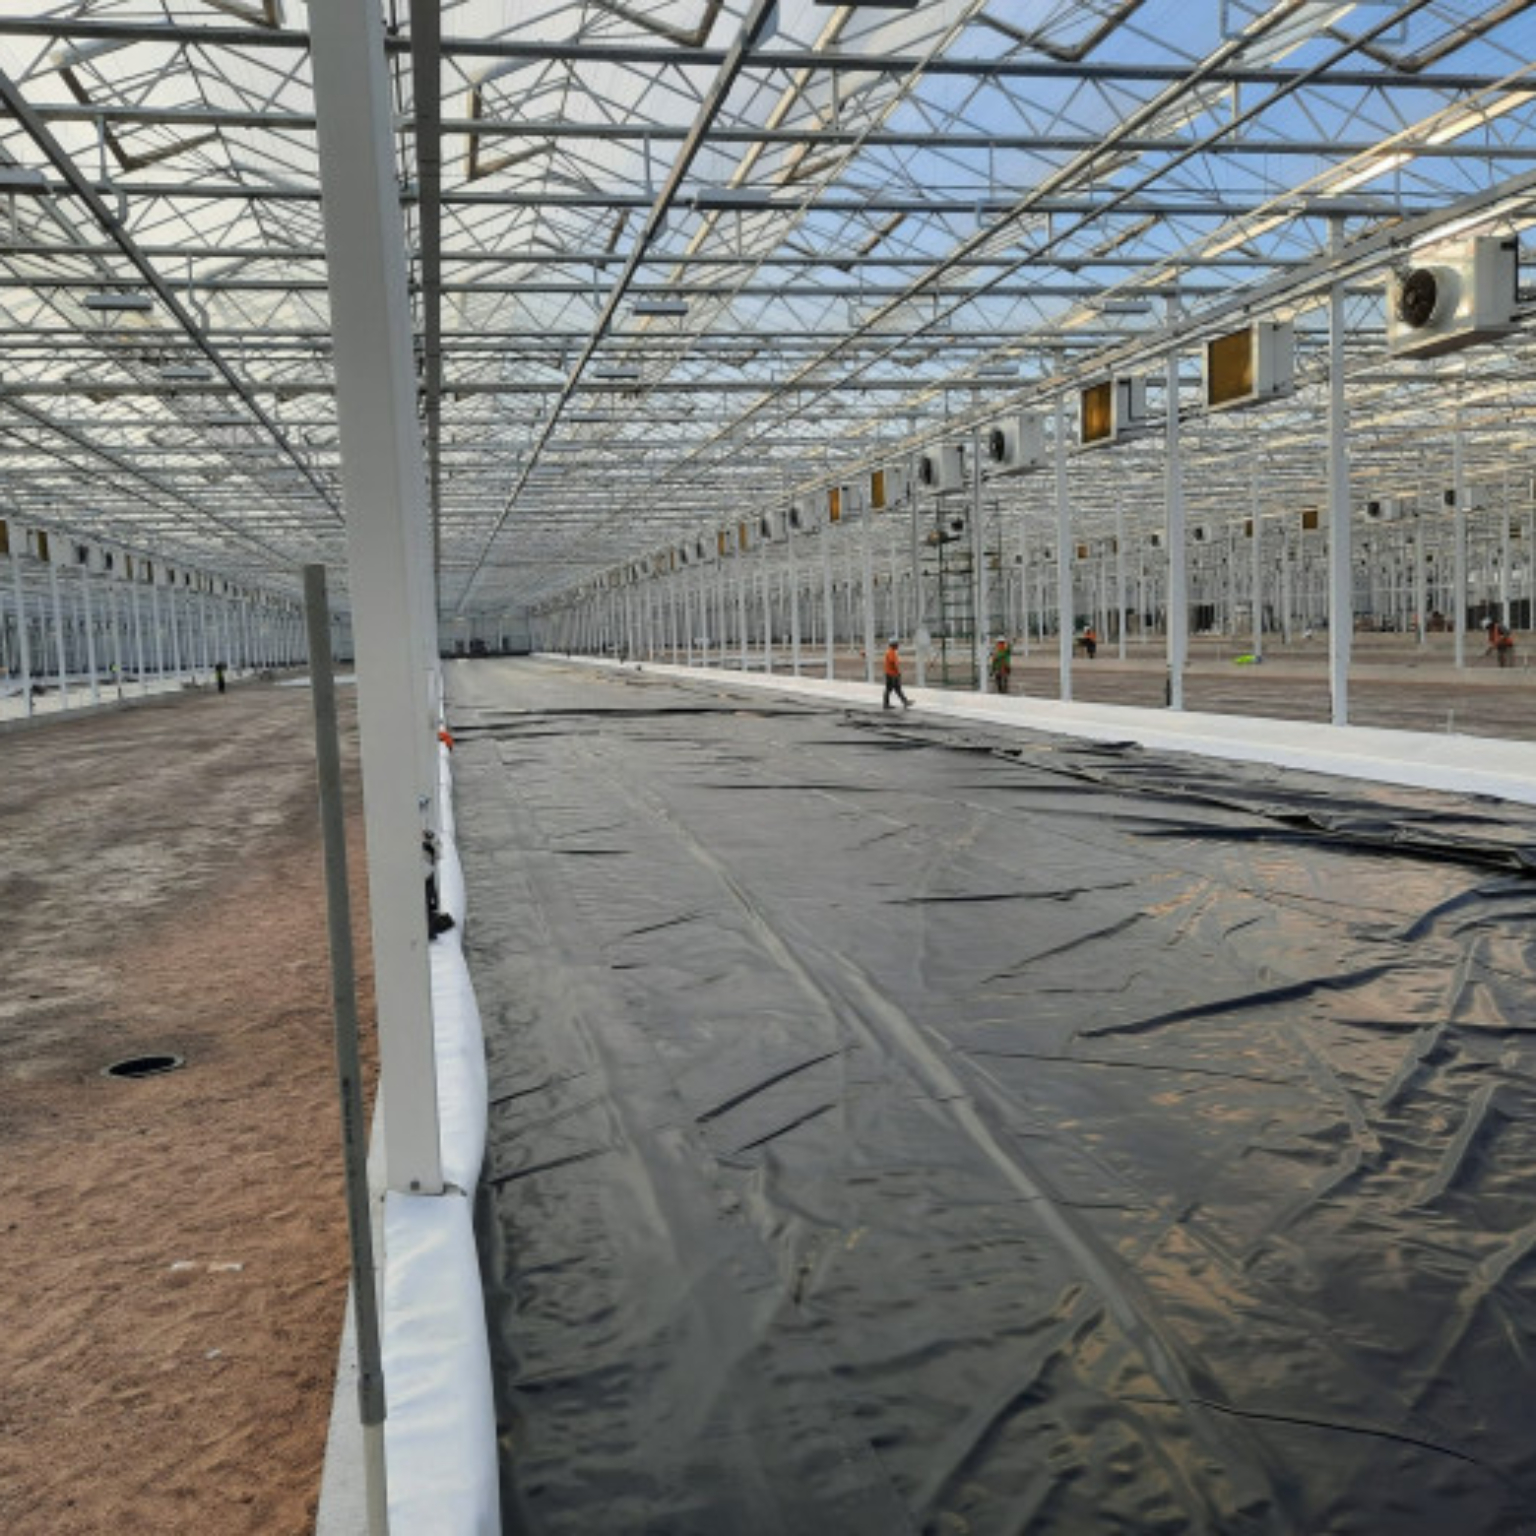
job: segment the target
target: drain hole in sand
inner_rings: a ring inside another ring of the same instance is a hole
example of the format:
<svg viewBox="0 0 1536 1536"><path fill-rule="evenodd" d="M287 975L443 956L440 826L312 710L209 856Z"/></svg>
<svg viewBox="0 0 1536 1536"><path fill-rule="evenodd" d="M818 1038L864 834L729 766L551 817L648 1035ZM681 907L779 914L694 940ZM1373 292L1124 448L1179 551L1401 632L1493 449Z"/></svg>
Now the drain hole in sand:
<svg viewBox="0 0 1536 1536"><path fill-rule="evenodd" d="M153 1054L122 1059L103 1069L103 1074L110 1077L135 1079L158 1075L178 1069L184 1065L184 1058L171 1054Z"/></svg>

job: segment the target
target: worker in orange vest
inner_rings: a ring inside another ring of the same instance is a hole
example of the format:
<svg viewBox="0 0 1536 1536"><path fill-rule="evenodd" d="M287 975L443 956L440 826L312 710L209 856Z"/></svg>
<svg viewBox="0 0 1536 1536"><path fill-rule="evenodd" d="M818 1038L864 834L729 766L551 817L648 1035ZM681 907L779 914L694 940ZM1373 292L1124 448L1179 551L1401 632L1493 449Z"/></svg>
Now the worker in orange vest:
<svg viewBox="0 0 1536 1536"><path fill-rule="evenodd" d="M885 689L883 703L883 708L890 708L893 693L900 698L903 708L911 707L903 689L897 636L891 636L884 658L884 673Z"/></svg>
<svg viewBox="0 0 1536 1536"><path fill-rule="evenodd" d="M1082 637L1082 643L1087 657L1090 661L1095 658L1097 646L1097 633L1091 624L1085 630Z"/></svg>
<svg viewBox="0 0 1536 1536"><path fill-rule="evenodd" d="M1488 619L1487 624L1488 646L1496 655L1499 667L1508 667L1513 663L1514 635L1496 619Z"/></svg>

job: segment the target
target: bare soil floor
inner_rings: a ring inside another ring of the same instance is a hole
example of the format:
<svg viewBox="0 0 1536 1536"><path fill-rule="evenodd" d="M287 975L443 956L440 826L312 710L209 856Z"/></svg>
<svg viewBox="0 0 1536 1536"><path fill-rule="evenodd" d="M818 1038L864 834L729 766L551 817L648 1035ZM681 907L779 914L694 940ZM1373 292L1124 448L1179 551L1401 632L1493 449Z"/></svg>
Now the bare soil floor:
<svg viewBox="0 0 1536 1536"><path fill-rule="evenodd" d="M283 1535L312 1529L346 1286L346 1247L309 690L256 684L0 734L0 909L6 914L0 1016L0 1299L0 1530L11 1536L95 1536L107 1532ZM345 692L343 755L350 771L354 908L364 972L366 923L353 699ZM123 1057L165 1052L185 1057L184 1069L134 1082L104 1077L101 1069ZM371 1038L372 992L364 974L364 1005Z"/></svg>

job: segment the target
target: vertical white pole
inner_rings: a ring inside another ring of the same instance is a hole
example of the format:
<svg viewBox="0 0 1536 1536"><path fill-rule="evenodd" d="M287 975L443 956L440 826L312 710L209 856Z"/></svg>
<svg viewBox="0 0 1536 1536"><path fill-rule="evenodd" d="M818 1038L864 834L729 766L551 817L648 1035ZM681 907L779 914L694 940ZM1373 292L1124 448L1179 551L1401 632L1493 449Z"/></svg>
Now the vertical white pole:
<svg viewBox="0 0 1536 1536"><path fill-rule="evenodd" d="M165 677L165 638L158 583L152 573L150 591L151 619L154 645L156 678L157 682L163 684Z"/></svg>
<svg viewBox="0 0 1536 1536"><path fill-rule="evenodd" d="M1261 517L1259 478L1259 458L1255 453L1250 476L1251 554L1250 584L1252 611L1252 650L1256 659L1262 659L1263 641L1263 533Z"/></svg>
<svg viewBox="0 0 1536 1536"><path fill-rule="evenodd" d="M60 708L66 710L70 708L64 628L57 567L50 559L48 566L55 646L57 682L60 696Z"/></svg>
<svg viewBox="0 0 1536 1536"><path fill-rule="evenodd" d="M135 664L141 695L147 695L149 690L144 636L137 580L130 579L128 583L129 611L134 647Z"/></svg>
<svg viewBox="0 0 1536 1536"><path fill-rule="evenodd" d="M1334 283L1329 292L1329 400L1328 423L1329 597L1328 612L1332 724L1346 726L1349 720L1348 679L1353 633L1353 584L1350 495L1344 358L1345 336L1345 292L1343 282ZM1333 222L1331 247L1337 252L1342 246L1342 222Z"/></svg>
<svg viewBox="0 0 1536 1536"><path fill-rule="evenodd" d="M1073 554L1067 466L1067 408L1065 395L1057 394L1055 401L1054 464L1057 553L1057 582L1059 697L1063 703L1072 700L1072 659L1074 614L1073 607Z"/></svg>
<svg viewBox="0 0 1536 1536"><path fill-rule="evenodd" d="M24 707L25 716L31 717L34 711L32 662L30 641L20 559L13 547L10 558L13 589L16 603L19 659L22 676Z"/></svg>
<svg viewBox="0 0 1536 1536"><path fill-rule="evenodd" d="M167 600L171 638L171 650L173 666L173 674L179 683L185 670L181 630L178 612L180 605L178 587L172 586L168 591Z"/></svg>
<svg viewBox="0 0 1536 1536"><path fill-rule="evenodd" d="M732 562L734 570L736 588L738 636L740 669L745 674L749 667L749 648L747 594L747 578L745 570L745 551L741 548L739 528L736 534L735 548Z"/></svg>
<svg viewBox="0 0 1536 1536"><path fill-rule="evenodd" d="M1499 615L1500 623L1507 628L1511 627L1510 616L1511 589L1510 574L1510 528L1512 512L1510 497L1509 473L1506 468L1503 478L1502 506L1499 514L1500 524L1500 540Z"/></svg>
<svg viewBox="0 0 1536 1536"><path fill-rule="evenodd" d="M865 683L874 684L876 677L876 624L873 567L873 512L867 498L859 511L862 522L862 577L863 625L865 660ZM847 493L849 501L854 500L851 487Z"/></svg>
<svg viewBox="0 0 1536 1536"><path fill-rule="evenodd" d="M1454 664L1459 669L1466 667L1468 587L1467 495L1465 473L1464 421L1458 407L1453 434L1453 528L1454 542L1452 587L1450 595L1454 628Z"/></svg>
<svg viewBox="0 0 1536 1536"><path fill-rule="evenodd" d="M990 645L990 607L986 565L986 546L984 524L981 435L979 426L972 429L970 445L971 473L971 537L973 565L973 663L976 692L985 693Z"/></svg>
<svg viewBox="0 0 1536 1536"><path fill-rule="evenodd" d="M919 497L916 490L915 463L910 457L907 464L906 484L910 510L909 536L912 591L913 639L916 654L915 683L918 688L926 687L926 669L929 635L927 623L926 600L922 577Z"/></svg>
<svg viewBox="0 0 1536 1536"><path fill-rule="evenodd" d="M1019 574L1020 628L1023 657L1028 658L1030 653L1032 618L1032 608L1029 588L1032 571L1027 504L1021 506L1019 518Z"/></svg>
<svg viewBox="0 0 1536 1536"><path fill-rule="evenodd" d="M773 671L772 616L768 563L768 544L765 539L760 546L758 563L759 569L760 594L763 628L763 662L765 675L771 675Z"/></svg>
<svg viewBox="0 0 1536 1536"><path fill-rule="evenodd" d="M91 597L91 585L89 569L81 567L81 590L85 624L87 662L90 698L93 705L99 704L100 697L94 613Z"/></svg>
<svg viewBox="0 0 1536 1536"><path fill-rule="evenodd" d="M795 532L786 523L786 556L789 588L792 673L797 678L801 675L802 657L802 645L800 603L800 586L795 551Z"/></svg>
<svg viewBox="0 0 1536 1536"><path fill-rule="evenodd" d="M1179 360L1176 352L1170 352L1166 365L1166 531L1166 623L1167 707L1177 711L1183 710L1185 672L1187 663L1189 610L1187 562L1188 558L1182 466L1179 376ZM1170 330L1177 321L1178 300L1170 295L1167 305L1167 318Z"/></svg>
<svg viewBox="0 0 1536 1536"><path fill-rule="evenodd" d="M124 685L124 652L118 591L118 582L114 576L108 579L106 586L109 602L113 665L113 677L117 701L122 702Z"/></svg>
<svg viewBox="0 0 1536 1536"><path fill-rule="evenodd" d="M1126 542L1123 511L1123 496L1117 494L1115 506L1115 567L1117 634L1117 658L1124 661L1127 654L1127 587Z"/></svg>
<svg viewBox="0 0 1536 1536"><path fill-rule="evenodd" d="M427 480L415 410L415 365L408 309L404 242L394 164L393 113L380 10L369 0L328 0L309 15L336 378L351 601L354 621L371 917L379 1029L387 1180L393 1190L435 1194L442 1190L421 845L424 807L432 805L435 785L421 770L433 734L425 667L429 637L422 632Z"/></svg>
<svg viewBox="0 0 1536 1536"><path fill-rule="evenodd" d="M834 630L835 626L831 547L832 527L829 515L819 532L822 557L823 585L825 671L826 679L831 680L835 675L835 665Z"/></svg>

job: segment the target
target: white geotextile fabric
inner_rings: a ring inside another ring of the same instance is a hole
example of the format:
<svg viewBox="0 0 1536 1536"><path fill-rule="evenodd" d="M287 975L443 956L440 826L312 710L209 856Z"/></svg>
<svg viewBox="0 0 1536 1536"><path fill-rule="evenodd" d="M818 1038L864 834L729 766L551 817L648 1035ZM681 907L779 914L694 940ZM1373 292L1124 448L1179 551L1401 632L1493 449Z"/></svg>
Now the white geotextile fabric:
<svg viewBox="0 0 1536 1536"><path fill-rule="evenodd" d="M499 1536L500 1524L494 1408L470 1196L416 1196L390 1191L384 1200L385 1279L383 1305L383 1365L388 1405L385 1435L390 1530L413 1536Z"/></svg>
<svg viewBox="0 0 1536 1536"><path fill-rule="evenodd" d="M431 990L439 1112L443 1180L471 1196L479 1179L486 1137L488 1087L479 1011L462 948L463 896L457 854L452 844L445 844L439 863L440 906L454 915L456 926L433 941L430 952ZM452 897L450 886L457 885L457 902Z"/></svg>
<svg viewBox="0 0 1536 1536"><path fill-rule="evenodd" d="M455 927L431 942L429 953L442 1171L447 1190L442 1196L415 1196L389 1191L384 1200L383 1368L388 1406L385 1436L391 1530L420 1536L492 1536L500 1530L497 1449L490 1365L472 1213L486 1139L488 1086L479 1012L462 947L465 900L463 877L453 833L448 749L440 748L443 829L438 863L439 903L455 918Z"/></svg>

